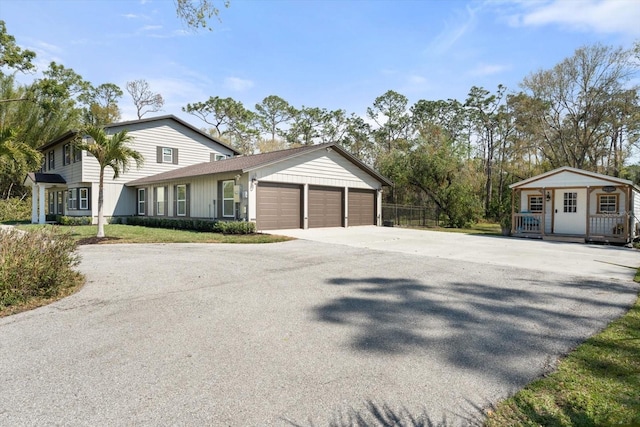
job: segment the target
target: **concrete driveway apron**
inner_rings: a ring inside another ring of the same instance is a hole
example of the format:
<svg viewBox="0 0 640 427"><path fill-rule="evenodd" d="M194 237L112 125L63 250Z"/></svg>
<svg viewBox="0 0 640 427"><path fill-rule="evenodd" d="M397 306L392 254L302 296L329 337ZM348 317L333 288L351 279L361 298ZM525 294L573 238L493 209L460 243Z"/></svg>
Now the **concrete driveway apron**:
<svg viewBox="0 0 640 427"><path fill-rule="evenodd" d="M626 311L637 295L638 286L631 281L632 267L640 264L636 251L494 238L484 238L403 230L370 229L342 230L344 237L312 230L318 237L268 245L100 245L80 247L87 284L79 293L46 307L0 320L0 425L200 425L231 426L350 425L361 417L374 425L375 414L435 422L446 419L449 425L467 425L477 418L481 407L503 398L553 367L558 357ZM583 253L564 265L556 259L575 251Z"/></svg>

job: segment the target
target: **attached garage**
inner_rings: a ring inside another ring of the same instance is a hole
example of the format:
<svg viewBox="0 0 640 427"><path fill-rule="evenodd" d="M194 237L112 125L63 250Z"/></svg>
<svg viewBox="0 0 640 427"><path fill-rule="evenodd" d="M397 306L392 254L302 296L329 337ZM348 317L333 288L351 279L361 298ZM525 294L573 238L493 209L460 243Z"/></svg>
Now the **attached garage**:
<svg viewBox="0 0 640 427"><path fill-rule="evenodd" d="M348 225L351 226L374 225L376 217L375 200L376 192L371 190L349 189L348 196Z"/></svg>
<svg viewBox="0 0 640 427"><path fill-rule="evenodd" d="M257 228L262 230L302 228L302 224L301 217L302 195L301 186L290 184L261 182L257 188Z"/></svg>
<svg viewBox="0 0 640 427"><path fill-rule="evenodd" d="M343 189L334 187L328 187L310 186L308 192L308 228L333 227L343 227L343 222L344 202Z"/></svg>

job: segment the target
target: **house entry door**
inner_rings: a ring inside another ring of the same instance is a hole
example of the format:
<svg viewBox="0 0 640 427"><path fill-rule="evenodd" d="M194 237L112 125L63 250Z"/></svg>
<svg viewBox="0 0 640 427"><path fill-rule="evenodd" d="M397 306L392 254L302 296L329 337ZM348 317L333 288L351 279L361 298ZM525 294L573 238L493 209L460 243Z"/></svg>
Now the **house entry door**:
<svg viewBox="0 0 640 427"><path fill-rule="evenodd" d="M553 232L556 234L582 235L586 234L586 189L574 188L576 189L559 189L555 191L554 210L554 223Z"/></svg>

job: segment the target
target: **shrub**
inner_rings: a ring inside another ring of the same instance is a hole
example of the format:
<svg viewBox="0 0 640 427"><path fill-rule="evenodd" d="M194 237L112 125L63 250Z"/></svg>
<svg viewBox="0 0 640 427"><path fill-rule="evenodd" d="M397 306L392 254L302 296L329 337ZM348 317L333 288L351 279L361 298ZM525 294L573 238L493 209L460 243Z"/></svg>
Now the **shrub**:
<svg viewBox="0 0 640 427"><path fill-rule="evenodd" d="M255 233L255 223L242 221L225 222L213 220L203 219L169 218L135 216L127 218L126 224L130 225L143 226L154 228L162 228L182 230L189 230L203 232L210 232L226 234L251 234Z"/></svg>
<svg viewBox="0 0 640 427"><path fill-rule="evenodd" d="M57 221L60 225L69 226L92 225L92 218L88 216L77 217L69 216L59 216Z"/></svg>
<svg viewBox="0 0 640 427"><path fill-rule="evenodd" d="M18 198L0 199L0 221L23 221L31 219L31 198L23 200Z"/></svg>
<svg viewBox="0 0 640 427"><path fill-rule="evenodd" d="M251 222L245 222L235 221L233 222L219 222L216 224L219 228L220 232L224 234L251 234L255 233L255 223Z"/></svg>
<svg viewBox="0 0 640 427"><path fill-rule="evenodd" d="M79 257L75 251L77 245L70 235L56 232L50 229L43 229L27 232L11 229L9 230L0 230L0 309L26 302L33 298L42 297L46 298L58 296L64 290L79 283L82 276L73 269L79 262Z"/></svg>

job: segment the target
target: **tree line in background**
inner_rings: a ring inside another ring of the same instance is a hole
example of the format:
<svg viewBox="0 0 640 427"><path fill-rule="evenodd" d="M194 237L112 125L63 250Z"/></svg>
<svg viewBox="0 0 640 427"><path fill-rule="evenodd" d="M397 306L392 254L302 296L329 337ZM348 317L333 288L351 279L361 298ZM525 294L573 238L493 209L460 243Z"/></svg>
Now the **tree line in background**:
<svg viewBox="0 0 640 427"><path fill-rule="evenodd" d="M536 71L522 80L518 93L499 85L494 91L473 86L465 100L419 100L411 106L406 96L391 90L376 98L363 117L346 111L304 106L296 107L277 95L268 96L251 109L229 97L212 96L206 100L187 104L182 110L199 118L207 125L205 131L247 154L335 141L392 180L395 186L384 194L387 202L435 206L444 215L449 225L458 226L483 218L498 219L510 210L509 184L556 167L569 166L639 181L640 167L628 164L640 138L640 107L638 86L632 84L640 65L640 45L639 41L632 49L596 45L583 47L551 69ZM38 169L40 162L38 147L71 129L108 124L120 120L119 102L125 93L116 85L108 82L95 86L70 69L52 62L41 78L28 85L18 85L14 73L32 71L35 53L20 48L6 31L4 22L0 22L0 195L5 198L29 194L21 185L26 172ZM146 80L134 80L126 86L139 118L162 109L164 101L161 95L153 92Z"/></svg>

